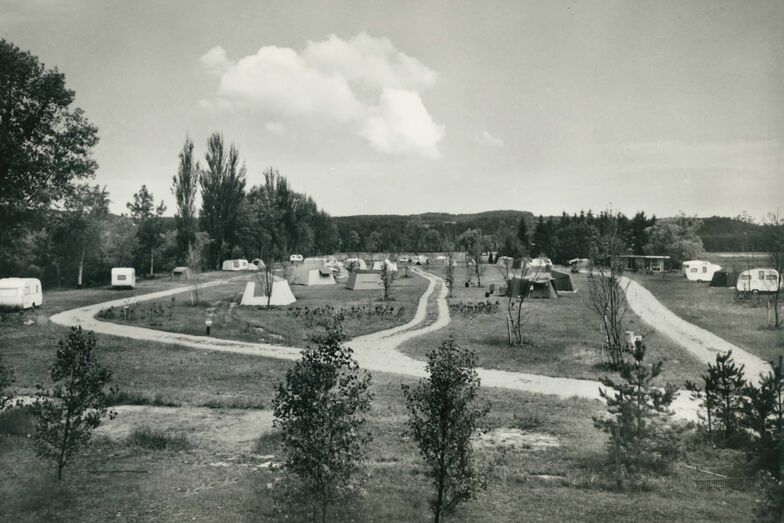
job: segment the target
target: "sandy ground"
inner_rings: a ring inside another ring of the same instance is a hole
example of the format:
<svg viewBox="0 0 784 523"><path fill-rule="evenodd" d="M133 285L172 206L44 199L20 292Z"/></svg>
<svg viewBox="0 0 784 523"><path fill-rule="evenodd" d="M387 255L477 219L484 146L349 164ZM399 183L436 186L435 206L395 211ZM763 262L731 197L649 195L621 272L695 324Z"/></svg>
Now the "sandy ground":
<svg viewBox="0 0 784 523"><path fill-rule="evenodd" d="M417 273L429 280L429 284L419 301L415 317L404 325L355 338L349 342L361 367L370 370L417 377L425 377L425 362L410 357L397 350L397 346L410 339L440 329L449 324L450 317L446 298L448 291L442 280L434 275L414 269ZM181 334L99 321L95 317L98 312L110 306L121 307L126 304L155 299L188 291L190 287L179 288L92 305L60 313L50 319L63 326L79 325L99 333L190 347L196 349L229 352L291 360L297 359L302 351L298 348L258 343L244 342ZM646 290L632 281L627 290L630 307L655 329L670 336L677 342L706 362L715 360L716 351L732 349L738 360L750 370L763 370L766 364L759 359L722 339L679 318L668 310ZM552 395L565 399L575 397L598 400L600 383L596 381L554 377L516 372L478 368L478 373L484 386ZM677 416L686 419L696 419L696 405L685 392L680 392L673 406ZM438 318L424 327L429 300L437 302ZM230 280L219 280L202 286L220 285Z"/></svg>
<svg viewBox="0 0 784 523"><path fill-rule="evenodd" d="M762 374L766 374L772 370L769 364L760 358L716 335L684 320L672 312L656 299L651 292L635 281L624 277L622 283L626 288L626 295L629 308L647 324L658 332L668 337L706 364L715 362L717 354L732 351L735 362L745 366L747 376L751 379L756 379Z"/></svg>

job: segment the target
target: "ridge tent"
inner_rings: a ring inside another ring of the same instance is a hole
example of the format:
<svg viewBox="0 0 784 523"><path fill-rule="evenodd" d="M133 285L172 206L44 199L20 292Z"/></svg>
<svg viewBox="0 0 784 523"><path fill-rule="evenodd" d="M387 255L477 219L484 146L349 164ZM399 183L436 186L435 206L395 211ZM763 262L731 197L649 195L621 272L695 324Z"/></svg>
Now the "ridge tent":
<svg viewBox="0 0 784 523"><path fill-rule="evenodd" d="M512 267L514 263L514 259L513 257L505 256L501 256L496 260L496 265L508 268L512 268Z"/></svg>
<svg viewBox="0 0 784 523"><path fill-rule="evenodd" d="M172 270L171 275L171 280L188 280L192 279L192 270L188 267L177 267Z"/></svg>
<svg viewBox="0 0 784 523"><path fill-rule="evenodd" d="M550 274L553 279L552 281L554 289L558 292L575 292L575 290L571 278L570 274L556 270L551 270Z"/></svg>
<svg viewBox="0 0 784 523"><path fill-rule="evenodd" d="M348 289L355 290L377 290L382 288L382 284L380 276L378 272L369 270L359 270L351 273L348 279L346 286Z"/></svg>
<svg viewBox="0 0 784 523"><path fill-rule="evenodd" d="M286 306L297 301L291 290L287 281L278 277L273 277L271 294L269 301L269 306ZM259 306L266 307L268 304L268 298L265 294L255 295L256 282L247 282L241 301L240 305L245 306Z"/></svg>
<svg viewBox="0 0 784 523"><path fill-rule="evenodd" d="M737 286L738 276L739 276L737 272L720 270L715 272L714 272L711 280L709 286L712 287L720 287L731 288Z"/></svg>
<svg viewBox="0 0 784 523"><path fill-rule="evenodd" d="M328 266L324 265L317 267L306 264L302 264L294 267L289 280L290 284L311 286L324 285L331 285L336 284L332 271Z"/></svg>
<svg viewBox="0 0 784 523"><path fill-rule="evenodd" d="M373 265L373 271L380 271L382 268L382 264L387 264L387 269L393 272L397 272L398 270L397 264L387 259L383 261L375 261Z"/></svg>
<svg viewBox="0 0 784 523"><path fill-rule="evenodd" d="M522 296L532 298L557 298L557 293L552 279L548 273L547 278L541 277L533 279L514 277L509 280L507 286L507 297L510 292L512 297Z"/></svg>
<svg viewBox="0 0 784 523"><path fill-rule="evenodd" d="M127 287L134 288L136 283L136 274L134 268L119 267L119 268L111 268L111 283L112 287Z"/></svg>
<svg viewBox="0 0 784 523"><path fill-rule="evenodd" d="M43 298L42 287L39 279L31 278L4 278L0 280L0 306L23 309L39 306L43 305Z"/></svg>

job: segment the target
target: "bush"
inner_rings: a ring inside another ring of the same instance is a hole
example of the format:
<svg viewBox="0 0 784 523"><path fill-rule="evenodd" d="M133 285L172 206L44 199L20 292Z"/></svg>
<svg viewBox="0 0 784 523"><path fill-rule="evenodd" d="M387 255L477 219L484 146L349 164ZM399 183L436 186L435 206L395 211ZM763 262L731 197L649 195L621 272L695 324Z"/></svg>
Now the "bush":
<svg viewBox="0 0 784 523"><path fill-rule="evenodd" d="M127 438L127 444L138 447L150 450L163 450L180 451L190 448L190 444L186 436L181 434L170 434L164 431L153 429L148 426L136 427Z"/></svg>
<svg viewBox="0 0 784 523"><path fill-rule="evenodd" d="M0 412L0 434L12 436L21 436L26 437L34 432L35 428L35 421L32 414L32 409L26 406L25 407L11 408L7 410Z"/></svg>

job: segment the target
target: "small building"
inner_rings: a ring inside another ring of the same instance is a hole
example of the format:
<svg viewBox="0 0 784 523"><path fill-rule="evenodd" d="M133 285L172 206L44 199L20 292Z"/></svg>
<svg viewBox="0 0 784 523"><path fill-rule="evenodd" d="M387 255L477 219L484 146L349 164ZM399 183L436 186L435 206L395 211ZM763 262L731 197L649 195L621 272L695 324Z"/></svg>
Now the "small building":
<svg viewBox="0 0 784 523"><path fill-rule="evenodd" d="M358 270L350 273L346 286L347 288L353 290L377 290L383 287L380 275L377 271L365 270Z"/></svg>
<svg viewBox="0 0 784 523"><path fill-rule="evenodd" d="M0 280L0 306L17 309L24 309L33 308L43 305L43 299L42 286L39 279L31 278L4 278Z"/></svg>
<svg viewBox="0 0 784 523"><path fill-rule="evenodd" d="M626 269L637 271L664 272L665 270L665 261L670 259L670 256L650 255L621 255L617 257L624 260Z"/></svg>
<svg viewBox="0 0 784 523"><path fill-rule="evenodd" d="M119 267L111 269L111 286L117 288L134 288L136 283L136 273L134 268Z"/></svg>
<svg viewBox="0 0 784 523"><path fill-rule="evenodd" d="M182 267L177 267L172 270L171 275L171 280L188 280L192 279L193 275L191 269L188 267L180 266Z"/></svg>
<svg viewBox="0 0 784 523"><path fill-rule="evenodd" d="M746 270L740 273L736 286L737 291L755 294L760 293L772 293L783 287L779 273L775 269L765 268L755 268L757 269Z"/></svg>

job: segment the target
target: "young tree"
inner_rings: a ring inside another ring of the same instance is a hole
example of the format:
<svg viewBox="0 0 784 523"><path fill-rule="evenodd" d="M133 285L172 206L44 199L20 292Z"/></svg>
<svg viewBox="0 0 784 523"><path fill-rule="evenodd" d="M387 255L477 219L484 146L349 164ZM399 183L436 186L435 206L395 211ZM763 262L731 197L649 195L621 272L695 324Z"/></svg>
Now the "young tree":
<svg viewBox="0 0 784 523"><path fill-rule="evenodd" d="M385 259L381 264L380 277L383 289L383 300L388 300L389 299L393 283L396 277L397 273L391 269L390 265Z"/></svg>
<svg viewBox="0 0 784 523"><path fill-rule="evenodd" d="M242 201L245 196L246 172L244 165L240 166L238 149L232 144L226 151L222 135L214 132L208 139L206 158L207 169L201 173L199 180L202 192L202 206L200 218L203 230L209 234L212 243L207 261L210 266L219 268L221 259L231 256L231 252L237 241L237 233Z"/></svg>
<svg viewBox="0 0 784 523"><path fill-rule="evenodd" d="M154 254L156 249L163 241L163 225L162 216L167 208L162 200L156 208L154 201L154 195L147 190L146 185L142 185L140 191L134 194L133 201L126 204L130 212L131 218L137 229L137 236L140 248L149 262L149 275L154 277Z"/></svg>
<svg viewBox="0 0 784 523"><path fill-rule="evenodd" d="M602 349L602 358L613 369L619 368L623 360L625 324L625 317L627 310L625 288L622 282L623 262L619 255L624 252L623 242L616 233L616 229L611 226L605 235L601 237L597 247L594 263L593 275L589 280L589 290L586 300L587 307L599 316L601 323L601 331L603 336ZM608 353L605 357L605 348Z"/></svg>
<svg viewBox="0 0 784 523"><path fill-rule="evenodd" d="M56 69L46 69L39 59L4 39L0 39L0 100L0 208L0 274L4 273L16 257L13 241L19 237L21 225L28 219L38 215L41 209L62 198L73 180L93 177L97 165L92 156L92 148L98 143L98 130L85 117L81 109L72 106L76 93L66 87L64 75Z"/></svg>
<svg viewBox="0 0 784 523"><path fill-rule="evenodd" d="M63 468L80 449L88 445L92 434L107 414L112 418L114 413L108 411L107 386L113 374L97 361L95 337L92 333L85 334L80 327L73 327L65 339L60 341L55 360L49 369L54 386L48 390L40 390L33 405L33 411L36 421L34 440L37 453L40 457L53 461L57 469L57 479L61 480Z"/></svg>
<svg viewBox="0 0 784 523"><path fill-rule="evenodd" d="M648 365L644 363L646 349L642 339L638 337L631 352L631 361L622 361L619 368L621 380L604 377L600 382L609 389L600 389L600 394L607 404L608 417L594 417L594 425L609 434L609 454L620 467L616 468L616 478L619 488L623 488L621 467L631 478L637 478L644 470L666 469L679 452L675 434L667 424L670 414L669 407L673 400L676 389L668 384L663 389L653 385L655 378L661 374L662 361Z"/></svg>
<svg viewBox="0 0 784 523"><path fill-rule="evenodd" d="M480 421L489 412L489 406L476 401L481 382L475 370L476 358L472 351L461 349L449 338L428 354L427 370L429 377L421 380L414 388L403 385L403 390L409 415L408 428L427 466L427 473L435 489L435 498L430 504L437 523L460 503L472 497L478 489L479 484L474 465L471 439Z"/></svg>
<svg viewBox="0 0 784 523"><path fill-rule="evenodd" d="M273 401L274 425L280 429L285 452L284 468L297 480L299 489L306 494L315 519L326 521L328 508L351 490L354 476L364 457L364 449L371 436L362 431L373 398L369 390L371 381L369 373L360 370L352 355L352 350L343 344L345 337L342 330L341 318L337 317L324 335L316 339L317 346L304 351L302 358L287 371L285 383L279 384Z"/></svg>
<svg viewBox="0 0 784 523"><path fill-rule="evenodd" d="M744 373L744 365L737 366L732 358L732 351L717 354L715 364L709 364L706 372L702 377L703 384L702 388L690 382L685 383L688 390L692 390L696 398L700 399L705 410L705 418L709 435L712 439L717 435L721 436L722 443L730 445L734 443L741 425L741 413L743 405L743 392L747 384Z"/></svg>
<svg viewBox="0 0 784 523"><path fill-rule="evenodd" d="M75 254L77 258L77 288L82 288L84 271L85 257L88 249L99 250L101 243L100 230L101 222L109 213L109 198L105 187L95 186L91 187L87 184L79 184L68 187L62 202L62 212L51 215L53 222L54 240L63 245L63 251Z"/></svg>
<svg viewBox="0 0 784 523"><path fill-rule="evenodd" d="M183 147L179 154L178 173L173 177L172 186L172 192L175 197L176 203L175 221L176 225L178 250L182 259L186 257L195 239L197 228L197 219L195 205L200 169L198 161L194 161L193 154L194 143L190 138L186 137Z"/></svg>
<svg viewBox="0 0 784 523"><path fill-rule="evenodd" d="M780 308L782 289L784 282L784 218L778 212L769 214L768 222L765 227L765 239L766 249L769 253L769 258L770 266L778 272L778 278L772 296L771 303L773 311L773 317L772 326L777 329L784 326L784 319L780 312Z"/></svg>
<svg viewBox="0 0 784 523"><path fill-rule="evenodd" d="M452 297L452 295L454 284L454 276L455 262L454 257L451 252L448 255L447 262L445 270L445 276L444 280L449 292L449 297Z"/></svg>
<svg viewBox="0 0 784 523"><path fill-rule="evenodd" d="M13 371L2 364L2 358L0 354L0 412L2 412L6 407L10 405L13 399L13 395L9 388L13 383L14 379Z"/></svg>

